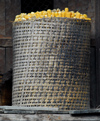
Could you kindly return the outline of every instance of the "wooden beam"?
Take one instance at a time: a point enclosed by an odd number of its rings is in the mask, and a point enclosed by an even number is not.
[[[0,47],[5,47],[3,48],[8,47],[12,47],[12,38],[10,37],[3,37],[5,38],[0,38]]]

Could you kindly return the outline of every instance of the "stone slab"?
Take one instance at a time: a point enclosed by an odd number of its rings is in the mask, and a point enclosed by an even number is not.
[[[97,114],[100,113],[100,109],[95,109],[81,110],[77,111],[79,110],[69,111],[58,111],[58,109],[56,108],[34,107],[26,107],[10,106],[0,106],[0,121],[16,121],[14,120],[19,121],[100,121],[100,115]],[[78,115],[79,114],[88,114],[86,115]],[[74,114],[75,114],[77,115],[73,115]]]
[[[30,114],[32,115],[28,114],[0,114],[0,121],[100,121],[100,116],[96,116],[92,115],[87,116],[83,115],[85,116],[73,116],[69,114]]]
[[[68,112],[71,114],[76,114],[74,115],[79,114],[95,114],[93,113],[97,114],[100,113],[100,109],[90,109],[86,110],[73,110]]]
[[[63,111],[59,111],[58,108],[54,108],[42,107],[25,107],[11,106],[0,106],[0,113],[6,113],[13,114],[13,113],[17,114],[21,113],[22,115],[23,113],[28,114],[26,113],[31,114],[31,113],[34,114],[32,113],[37,114],[69,114],[67,113],[72,114],[91,114],[94,113],[92,114],[96,113],[94,114],[98,113],[96,114],[100,113],[100,109],[93,109],[81,110],[77,110]]]

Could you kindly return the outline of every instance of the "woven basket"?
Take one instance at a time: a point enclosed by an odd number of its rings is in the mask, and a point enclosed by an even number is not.
[[[80,20],[64,18],[42,18],[44,19],[39,19],[32,21],[33,20],[28,21],[18,22],[13,23],[13,85],[12,104],[19,106],[26,106],[33,107],[31,106],[42,107],[57,107],[62,110],[84,109],[89,108],[89,103],[90,97],[89,99],[90,67],[89,59],[90,57],[90,22],[84,20]]]

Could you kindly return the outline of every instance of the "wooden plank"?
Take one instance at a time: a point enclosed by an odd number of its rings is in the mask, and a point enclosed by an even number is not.
[[[10,70],[11,68],[12,70],[12,65],[13,61],[12,63],[13,59],[13,53],[12,48],[8,47],[6,49],[5,47],[6,58],[5,56],[6,66],[5,64],[6,68],[6,72]]]
[[[100,109],[89,109],[85,110],[73,110],[68,112],[71,114],[75,114],[73,115],[80,114],[78,115],[83,114],[91,114],[98,113],[96,114],[100,113]]]
[[[0,35],[5,35],[5,0],[0,0]]]
[[[96,48],[95,47],[91,47],[90,51],[91,49],[90,54],[90,108],[95,108],[96,106]]]
[[[91,39],[90,41],[90,45],[91,47],[95,47],[96,45],[96,40],[95,39]]]
[[[95,13],[96,17],[95,19],[96,21],[96,37],[95,35],[96,39],[96,82],[97,88],[96,86],[97,92],[96,90],[97,94],[96,92],[97,99],[96,97],[97,101],[96,106],[97,108],[100,104],[100,0],[96,0],[95,9],[96,9]]]
[[[1,48],[0,46],[0,74],[3,74],[5,71],[5,48]]]
[[[0,47],[12,47],[12,41],[11,37],[2,37],[4,38],[0,39]]]
[[[14,20],[16,15],[20,14],[21,12],[21,0],[5,0],[5,6],[6,4],[5,11],[5,16],[6,14],[5,19],[5,32],[6,36],[12,36],[12,23]]]

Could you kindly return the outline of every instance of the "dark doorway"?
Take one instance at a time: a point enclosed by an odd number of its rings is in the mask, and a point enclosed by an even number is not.
[[[21,0],[21,13],[27,13],[39,11],[50,9],[53,9],[53,0]]]

